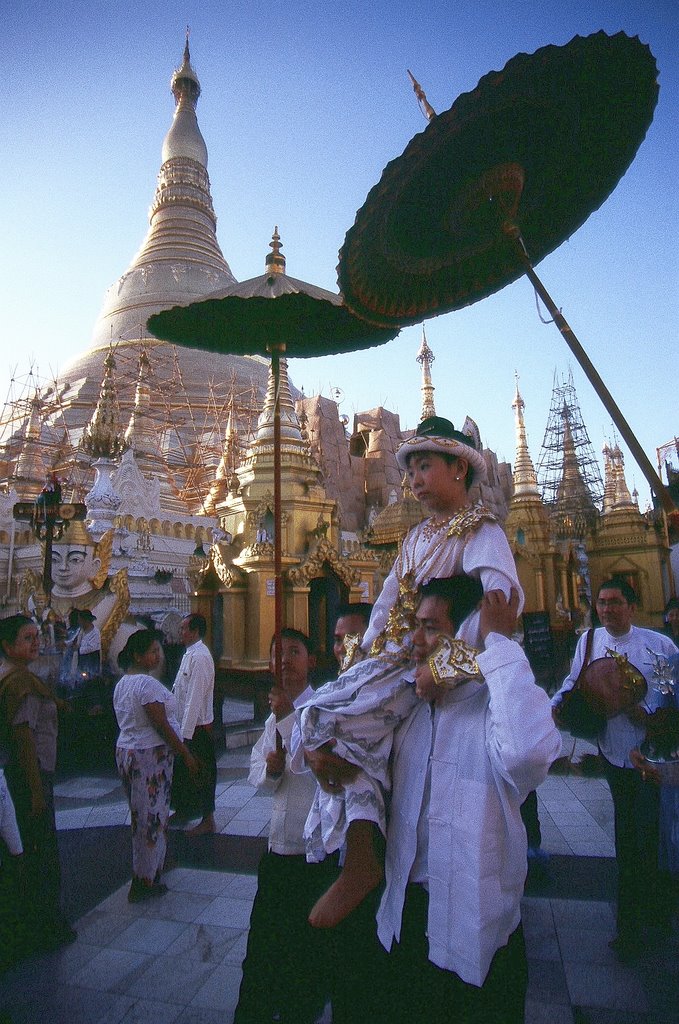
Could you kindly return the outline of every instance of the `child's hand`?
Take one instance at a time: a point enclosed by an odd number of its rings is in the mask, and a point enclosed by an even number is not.
[[[331,751],[336,741],[332,739],[317,749],[304,749],[305,760],[316,777],[321,787],[325,792],[335,795],[343,789],[343,783],[352,783],[358,774],[359,770],[358,766]]]
[[[437,686],[429,664],[426,661],[419,664],[416,669],[415,676],[415,688],[417,696],[424,701],[430,702],[437,699],[439,695],[443,692],[441,687]]]
[[[481,637],[484,641],[490,632],[494,632],[510,638],[516,628],[517,615],[519,604],[519,596],[517,591],[512,587],[509,601],[501,590],[492,590],[485,593],[482,600],[479,627]]]

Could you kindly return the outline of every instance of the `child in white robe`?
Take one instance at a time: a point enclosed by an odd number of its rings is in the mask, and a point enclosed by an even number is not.
[[[367,631],[356,653],[361,660],[319,690],[299,713],[303,749],[320,749],[331,740],[333,753],[361,768],[354,780],[330,793],[318,788],[305,828],[308,860],[317,860],[347,845],[343,873],[312,909],[309,921],[317,927],[334,927],[382,880],[382,866],[374,847],[374,825],[383,836],[386,832],[385,797],[390,785],[389,760],[394,729],[408,716],[418,699],[411,684],[403,681],[411,656],[411,633],[418,588],[432,578],[463,574],[480,579],[484,591],[502,590],[509,599],[512,588],[521,596],[515,565],[504,533],[490,511],[468,505],[467,489],[485,475],[485,462],[473,438],[458,431],[446,420],[435,416],[421,422],[416,433],[397,452],[398,465],[406,471],[412,491],[432,515],[410,531],[375,604]],[[478,647],[478,611],[468,616],[457,635],[468,644]]]

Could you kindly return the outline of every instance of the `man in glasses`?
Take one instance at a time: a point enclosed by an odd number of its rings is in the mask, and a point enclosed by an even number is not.
[[[606,777],[614,804],[616,857],[618,869],[617,916],[617,935],[610,944],[621,961],[633,960],[668,930],[670,909],[662,876],[658,869],[659,821],[659,787],[635,770],[629,753],[644,741],[646,733],[646,717],[660,706],[662,696],[654,684],[652,659],[648,651],[668,657],[678,652],[670,639],[655,631],[634,626],[633,620],[638,599],[634,590],[624,578],[613,578],[600,585],[595,607],[602,626],[592,633],[590,660],[605,658],[611,653],[624,656],[644,677],[648,685],[647,695],[637,705],[608,719],[598,737],[598,747],[604,759]],[[587,634],[583,634],[578,643],[569,675],[552,699],[555,719],[559,724],[559,707],[566,693],[574,687],[586,661]]]

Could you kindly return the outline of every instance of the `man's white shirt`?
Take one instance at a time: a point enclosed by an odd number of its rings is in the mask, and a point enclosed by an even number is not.
[[[299,731],[294,712],[278,721],[272,713],[266,720],[263,734],[252,749],[248,781],[251,785],[273,794],[273,801],[269,837],[269,849],[274,853],[286,855],[301,855],[306,853],[303,831],[317,785],[315,777],[309,770],[294,774],[290,768],[290,757],[299,743]],[[276,750],[276,735],[278,731],[286,751],[286,767],[281,776],[273,778],[266,773],[266,756]],[[310,699],[314,691],[310,686],[293,702],[295,709]]]
[[[661,694],[656,690],[651,652],[668,657],[677,653],[677,648],[669,638],[656,631],[632,625],[627,633],[619,637],[613,636],[603,626],[594,630],[590,661],[606,657],[608,649],[627,656],[629,662],[643,674],[648,684],[648,692],[639,705],[652,712],[661,705]],[[610,763],[619,767],[632,768],[629,752],[643,742],[646,732],[644,726],[634,724],[624,712],[609,719],[598,739],[601,752]],[[566,692],[573,688],[583,666],[586,644],[586,634],[582,634],[578,642],[570,672],[561,687],[551,699],[552,706],[558,706]]]
[[[213,706],[214,684],[214,663],[209,650],[202,640],[198,641],[188,647],[182,659],[173,688],[178,705],[178,712],[183,739],[191,739],[197,726],[207,725],[213,722],[214,715]]]

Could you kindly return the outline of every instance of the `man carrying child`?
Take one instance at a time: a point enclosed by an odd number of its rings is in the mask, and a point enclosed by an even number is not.
[[[321,840],[327,853],[347,843],[343,873],[311,910],[310,921],[319,928],[336,926],[382,879],[382,866],[376,836],[386,831],[385,890],[378,915],[378,931],[384,947],[393,951],[381,981],[392,1021],[455,1021],[473,1024],[518,1024],[523,1020],[526,983],[525,954],[520,924],[520,902],[526,870],[526,836],[520,814],[521,802],[542,780],[562,747],[545,692],[538,688],[520,646],[510,638],[522,600],[512,555],[502,530],[485,508],[468,505],[467,489],[486,472],[476,439],[454,430],[448,420],[426,419],[396,454],[414,492],[431,516],[409,533],[376,605],[359,653],[364,659],[315,694],[300,715],[306,758],[322,784],[305,829],[312,854]],[[442,675],[440,656],[429,666],[440,633],[449,637]],[[455,576],[451,593],[436,593],[444,578]],[[409,669],[412,654],[419,666],[414,673]],[[470,582],[478,589],[470,602]],[[484,593],[480,611],[473,609]]]

